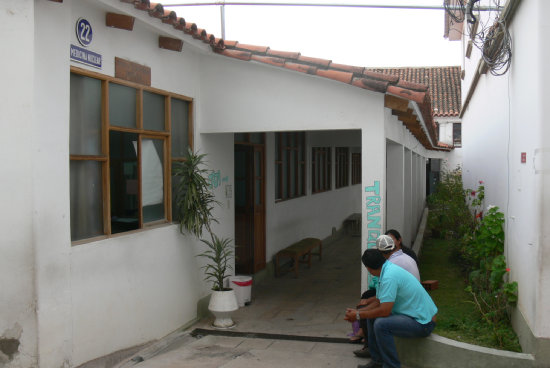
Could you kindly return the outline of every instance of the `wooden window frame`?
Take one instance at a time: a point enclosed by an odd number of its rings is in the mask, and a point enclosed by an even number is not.
[[[312,194],[315,194],[332,190],[332,156],[331,147],[312,147],[311,169]],[[320,160],[320,158],[324,158],[324,160]],[[322,171],[320,165],[322,165]]]
[[[185,157],[171,157],[171,100],[176,99],[188,102],[188,144],[193,150],[193,133],[194,129],[193,122],[193,98],[174,93],[105,75],[77,67],[71,66],[70,73],[99,80],[101,84],[101,155],[78,155],[70,154],[70,161],[96,161],[101,163],[103,235],[71,241],[72,246],[97,240],[139,231],[163,224],[170,223],[172,219],[172,192],[171,187],[172,163],[184,161]],[[109,153],[109,135],[110,131],[117,131],[137,134],[140,147],[142,139],[162,139],[163,143],[164,193],[164,219],[143,223],[143,207],[141,203],[141,184],[138,191],[139,205],[139,224],[138,229],[113,234],[111,226],[111,206]],[[136,89],[136,128],[129,128],[109,125],[109,83],[115,83]],[[143,91],[151,92],[165,97],[165,125],[163,131],[143,130]],[[138,181],[141,181],[141,163],[138,159]]]
[[[351,185],[361,184],[362,178],[362,156],[360,152],[352,152],[351,155]]]
[[[278,172],[278,181],[276,182],[275,201],[278,202],[301,197],[306,195],[306,157],[305,132],[276,132],[276,145],[275,168]],[[291,170],[291,164],[292,152],[294,152],[294,170]],[[285,135],[287,144],[283,145],[283,135]],[[292,136],[294,138],[295,146],[290,144]],[[286,173],[286,182],[283,178],[283,169]],[[292,181],[290,177],[294,177],[294,189],[291,184]],[[284,156],[287,156],[286,167],[283,158]],[[284,196],[283,187],[286,189],[286,196]],[[300,174],[302,178],[301,183],[299,181]],[[295,195],[291,195],[293,189]],[[301,152],[301,161],[299,157]]]
[[[350,169],[349,168],[349,154],[350,152],[349,147],[335,147],[335,188],[337,189],[349,186],[350,181],[349,176]]]
[[[453,146],[458,148],[462,147],[461,132],[461,123],[457,122],[456,122],[452,124],[452,132]],[[460,136],[457,138],[455,134],[456,133],[455,129],[455,125],[459,125],[460,127]]]

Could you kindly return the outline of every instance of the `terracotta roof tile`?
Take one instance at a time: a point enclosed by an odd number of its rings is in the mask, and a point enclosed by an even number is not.
[[[332,61],[318,58],[309,57],[300,55],[297,60],[304,63],[311,64],[317,66],[322,66],[320,67],[328,68],[331,62]]]
[[[350,72],[356,74],[363,74],[365,68],[363,67],[353,66],[342,64],[331,63],[330,66],[333,69],[345,71]]]
[[[223,49],[225,50],[221,50],[215,51],[218,53],[225,56],[242,60],[247,61],[251,60],[252,54],[249,52],[237,50]]]
[[[351,82],[353,77],[353,73],[334,70],[330,70],[318,69],[316,73],[319,76],[339,81],[348,84],[352,83]]]
[[[224,40],[224,47],[236,48],[235,47],[237,46],[238,42],[239,41],[234,41]]]
[[[365,67],[365,72],[364,70],[363,75],[373,79],[383,80],[393,84],[397,83],[399,81],[399,77],[397,76],[382,73],[378,72],[368,71]]]
[[[291,62],[286,62],[284,65],[285,68],[292,70],[315,75],[317,70],[317,68],[313,66],[307,65]]]
[[[405,98],[409,100],[412,100],[418,103],[423,103],[425,98],[426,94],[425,92],[420,92],[400,87],[391,85],[387,87],[387,92],[392,94],[398,96]]]
[[[175,28],[182,31],[185,29],[186,22],[184,18],[179,17],[178,19],[177,17],[177,22],[176,22],[173,24],[174,28]]]
[[[139,10],[149,10],[150,6],[150,1],[148,0],[137,0],[133,1],[135,8]]]
[[[445,67],[417,67],[395,68],[371,68],[368,70],[395,76],[404,81],[427,85],[431,97],[433,112],[433,116],[459,116],[461,104],[461,88],[460,67],[456,66],[449,66]]]
[[[265,54],[268,51],[269,47],[263,46],[251,45],[239,43],[235,46],[238,49],[240,49],[253,52],[261,53]]]
[[[304,56],[297,52],[272,50],[266,46],[242,44],[237,41],[229,41],[217,38],[203,29],[199,29],[195,23],[186,22],[184,18],[178,17],[175,12],[165,11],[161,3],[152,3],[148,0],[120,0],[123,2],[133,4],[136,9],[146,11],[151,15],[195,38],[211,45],[213,51],[221,55],[245,61],[254,61],[334,80],[361,88],[381,93],[390,94],[417,103],[425,123],[425,129],[411,110],[400,117],[406,127],[427,149],[438,150],[450,150],[444,145],[438,145],[435,124],[432,116],[458,116],[460,111],[460,67],[392,68],[368,68],[334,63],[330,60]]]
[[[388,87],[389,83],[384,81],[371,79],[369,78],[364,78],[360,77],[358,78],[354,78],[352,82],[353,85],[361,88],[370,90],[378,92],[385,93]]]
[[[258,55],[252,55],[251,58],[252,60],[260,62],[281,67],[284,67],[285,61],[285,59],[274,57]]]
[[[267,55],[281,57],[286,59],[290,59],[294,60],[299,58],[300,54],[299,52],[294,52],[280,51],[269,49],[267,51]]]

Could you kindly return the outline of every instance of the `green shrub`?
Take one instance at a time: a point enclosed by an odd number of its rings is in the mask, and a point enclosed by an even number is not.
[[[461,172],[460,167],[452,171],[443,173],[440,182],[437,184],[435,192],[431,194],[427,197],[427,204],[429,209],[428,226],[432,230],[432,234],[436,237],[443,238],[451,238],[458,239],[464,236],[464,234],[471,230],[474,224],[474,219],[469,209],[466,197],[466,193],[463,187]]]

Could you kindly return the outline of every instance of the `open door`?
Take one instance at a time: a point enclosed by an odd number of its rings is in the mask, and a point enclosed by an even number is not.
[[[237,134],[235,141],[235,216],[236,274],[253,274],[265,268],[266,264],[265,225],[265,155],[264,134]]]

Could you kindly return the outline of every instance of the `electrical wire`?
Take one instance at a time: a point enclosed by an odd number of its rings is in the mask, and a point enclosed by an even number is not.
[[[446,12],[453,22],[459,23],[465,19],[467,20],[466,30],[467,34],[462,33],[463,36],[468,36],[472,41],[473,45],[481,51],[483,59],[492,75],[499,76],[506,74],[510,67],[512,56],[512,40],[508,29],[504,21],[499,18],[501,10],[502,12],[501,0],[492,0],[494,7],[489,7],[489,12],[483,18],[481,15],[482,8],[479,4],[479,0],[455,0],[452,5],[453,0],[445,0],[444,4]]]
[[[462,23],[465,19],[465,10],[466,0],[455,0],[453,4],[451,4],[452,0],[444,0],[444,8],[446,12],[451,19],[455,23]]]

